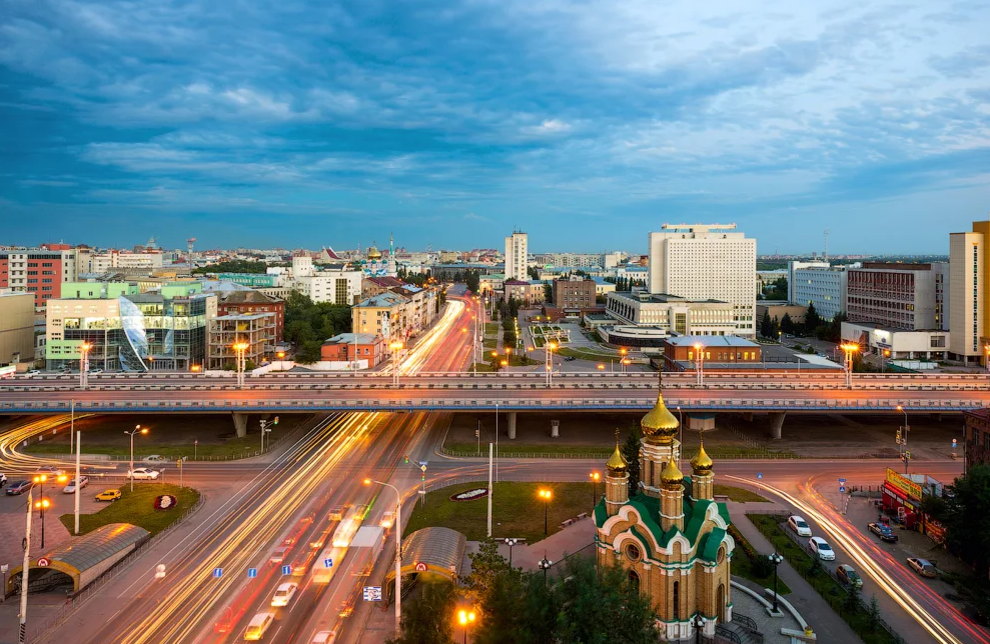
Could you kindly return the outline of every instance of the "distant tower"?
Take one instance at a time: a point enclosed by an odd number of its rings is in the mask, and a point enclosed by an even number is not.
[[[193,253],[194,245],[196,241],[195,237],[186,239],[188,253],[188,257],[192,257]]]
[[[390,249],[388,261],[388,275],[394,277],[397,275],[397,267],[396,263],[395,254],[394,240],[392,235],[390,232]]]
[[[827,227],[824,231],[824,252],[823,261],[828,262],[828,238],[830,230]]]

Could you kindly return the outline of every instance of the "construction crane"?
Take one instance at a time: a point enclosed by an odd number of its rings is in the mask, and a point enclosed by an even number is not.
[[[197,238],[193,237],[186,240],[188,252],[188,256],[191,257],[193,253],[194,244]]]

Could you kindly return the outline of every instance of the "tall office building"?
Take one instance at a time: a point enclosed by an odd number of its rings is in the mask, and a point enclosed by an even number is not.
[[[744,336],[755,336],[756,284],[754,278],[756,271],[756,241],[735,230],[736,224],[691,225],[683,224],[663,224],[661,232],[649,232],[649,289],[651,294],[665,294],[693,300],[716,300],[733,304],[734,334]]]
[[[946,282],[951,282],[949,275],[949,265],[945,263],[930,263],[916,264],[868,262],[859,267],[849,269],[846,290],[846,306],[849,321],[871,323],[885,328],[911,331],[924,330],[948,330],[949,324],[945,314],[946,305],[951,303]]]
[[[509,280],[513,279],[518,280],[527,280],[528,234],[516,231],[512,235],[505,238],[505,279]]]
[[[990,341],[990,319],[987,315],[986,307],[990,297],[990,267],[987,260],[987,244],[990,240],[990,221],[978,221],[972,223],[972,232],[950,233],[950,301],[949,312],[950,332],[949,349],[952,356],[967,363],[979,362],[982,355],[985,365],[986,347]]]

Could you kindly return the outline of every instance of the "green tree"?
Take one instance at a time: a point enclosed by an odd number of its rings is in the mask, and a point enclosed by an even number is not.
[[[941,521],[946,531],[946,544],[952,552],[974,567],[977,577],[987,578],[990,565],[990,466],[985,465],[970,466],[965,476],[957,478],[951,487],[952,494],[946,498],[946,504]]]
[[[817,312],[813,304],[814,303],[809,303],[808,309],[805,318],[805,328],[810,332],[814,332],[823,321]]]
[[[386,640],[387,644],[453,644],[455,610],[457,599],[457,592],[455,586],[446,580],[439,582],[422,582],[420,595],[413,601],[403,601],[402,620],[402,635],[394,639]]]
[[[788,334],[792,334],[794,331],[794,324],[791,318],[788,313],[785,313],[780,323],[780,329],[783,333]]]
[[[871,595],[871,598],[867,608],[867,613],[871,632],[875,632],[880,628],[881,612],[878,600],[875,595]]]
[[[478,294],[480,291],[480,277],[476,272],[468,271],[465,276],[464,281],[469,291],[473,294]]]
[[[861,609],[861,595],[859,587],[851,583],[847,589],[847,594],[843,603],[843,611],[852,615]]]
[[[543,284],[544,288],[544,301],[548,303],[553,303],[553,288],[550,282],[545,280]]]
[[[631,496],[637,493],[641,475],[639,455],[640,449],[640,430],[638,424],[633,424],[621,449],[623,456],[628,463],[629,485],[629,495]]]
[[[486,596],[492,589],[495,578],[508,572],[510,568],[507,561],[498,551],[498,544],[493,538],[487,538],[479,543],[478,552],[468,554],[471,564],[471,573],[461,578],[461,582],[465,589],[468,601],[474,605],[480,605]]]
[[[764,315],[761,321],[760,329],[760,333],[763,337],[767,338],[772,337],[773,329],[773,323],[770,316],[769,308],[765,310]]]
[[[192,274],[242,273],[265,274],[269,265],[262,261],[233,260],[229,260],[202,267],[198,267],[192,270]]]

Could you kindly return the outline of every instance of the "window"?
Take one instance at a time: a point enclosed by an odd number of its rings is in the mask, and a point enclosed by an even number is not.
[[[675,581],[673,584],[672,603],[673,611],[673,615],[675,619],[679,618],[680,614],[679,605],[679,582]]]
[[[641,552],[638,546],[631,543],[626,546],[625,550],[625,554],[628,560],[632,562],[640,561],[641,557]]]
[[[640,581],[638,574],[633,570],[628,571],[628,577],[630,584],[637,593],[639,591]]]

